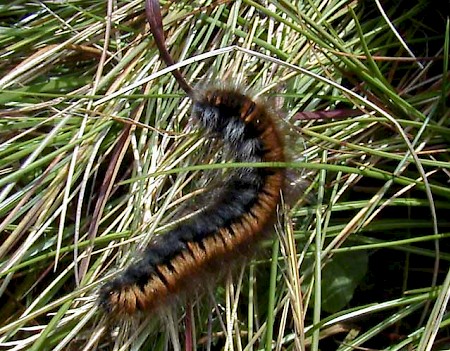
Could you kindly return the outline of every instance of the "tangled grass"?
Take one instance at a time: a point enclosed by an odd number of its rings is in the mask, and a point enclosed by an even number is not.
[[[0,5],[0,346],[10,350],[215,350],[353,350],[359,347],[390,350],[439,350],[448,346],[446,329],[450,321],[446,308],[450,289],[449,202],[449,22],[429,1],[386,3],[347,0],[285,1],[231,1],[161,2],[168,47],[187,81],[197,87],[212,83],[243,86],[278,109],[290,161],[284,164],[292,182],[285,192],[286,201],[280,209],[276,236],[265,242],[259,256],[192,305],[181,302],[160,315],[112,321],[96,306],[97,289],[119,269],[128,265],[150,239],[186,216],[186,210],[225,168],[241,165],[222,162],[218,146],[190,124],[190,102],[171,75],[174,67],[164,68],[145,20],[142,1],[18,1]]]

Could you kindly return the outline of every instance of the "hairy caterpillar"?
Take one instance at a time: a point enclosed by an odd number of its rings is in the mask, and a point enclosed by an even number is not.
[[[216,201],[191,219],[155,239],[144,252],[140,260],[132,264],[119,276],[102,287],[100,293],[100,305],[107,311],[119,314],[132,314],[138,311],[151,311],[172,298],[189,291],[196,290],[200,280],[219,269],[224,264],[245,252],[259,240],[272,225],[280,198],[280,191],[284,182],[284,171],[280,168],[261,168],[244,167],[234,170],[217,197]],[[264,105],[233,89],[211,89],[193,95],[192,115],[204,129],[222,139],[235,157],[236,162],[283,162],[284,158],[282,142],[275,126],[273,112]]]

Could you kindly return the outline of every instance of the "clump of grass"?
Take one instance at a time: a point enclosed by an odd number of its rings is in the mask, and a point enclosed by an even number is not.
[[[161,62],[145,21],[142,1],[118,2],[17,2],[0,6],[0,105],[0,345],[10,350],[177,349],[185,348],[239,350],[324,349],[349,350],[359,347],[426,350],[437,349],[446,341],[444,331],[449,322],[446,308],[450,286],[448,241],[449,151],[448,69],[449,25],[425,0],[405,7],[352,1],[260,2],[246,0],[233,2],[161,2],[168,46],[187,80],[194,86],[224,81],[242,85],[273,102],[280,111],[280,121],[291,160],[285,166],[294,182],[285,195],[296,195],[280,208],[277,235],[263,245],[262,254],[193,306],[178,306],[163,316],[149,316],[110,324],[95,303],[97,289],[118,269],[126,266],[140,249],[184,214],[184,208],[204,182],[220,166],[215,146],[204,148],[205,139],[189,122],[189,101]],[[432,12],[433,27],[425,19]]]

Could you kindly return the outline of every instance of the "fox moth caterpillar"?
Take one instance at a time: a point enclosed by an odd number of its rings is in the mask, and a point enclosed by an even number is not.
[[[106,311],[117,314],[132,314],[138,311],[152,311],[160,305],[181,294],[196,290],[202,278],[214,273],[241,253],[245,252],[263,237],[263,233],[269,229],[273,223],[280,198],[280,191],[284,182],[284,172],[282,168],[268,167],[242,167],[236,168],[223,186],[215,201],[185,223],[181,224],[155,239],[147,248],[140,259],[131,265],[116,278],[104,285],[100,291],[100,304]],[[234,156],[236,162],[248,163],[257,162],[284,162],[284,154],[282,141],[275,125],[274,113],[265,105],[234,89],[218,88],[211,88],[199,93],[193,93],[192,115],[202,128],[222,139]]]

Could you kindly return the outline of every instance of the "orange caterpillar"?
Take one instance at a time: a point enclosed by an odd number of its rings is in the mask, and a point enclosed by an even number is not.
[[[243,253],[249,252],[249,248],[264,237],[263,233],[270,229],[275,217],[280,198],[280,191],[284,183],[284,171],[280,168],[260,168],[244,167],[235,169],[221,190],[216,201],[191,219],[155,239],[144,252],[141,259],[131,265],[118,277],[104,285],[100,292],[100,304],[106,311],[117,314],[132,314],[138,311],[151,311],[181,294],[198,290],[199,282],[210,275],[224,270],[221,266],[229,266],[230,262]],[[235,162],[284,162],[284,157],[282,142],[275,125],[273,113],[263,104],[254,101],[249,97],[232,89],[210,89],[201,94],[194,95],[192,115],[204,129],[223,140],[225,145],[235,156]]]

